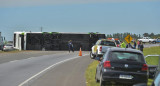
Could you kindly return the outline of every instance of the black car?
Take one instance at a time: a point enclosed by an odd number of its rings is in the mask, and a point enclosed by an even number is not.
[[[120,85],[121,84],[125,86],[132,86],[132,85],[141,83],[147,85],[148,79],[148,67],[146,63],[142,52],[138,50],[125,48],[108,48],[107,52],[103,55],[103,59],[101,61],[98,65],[96,70],[96,74],[95,76],[96,82],[100,82],[100,86],[106,86],[106,85],[110,86],[112,84],[116,84]]]

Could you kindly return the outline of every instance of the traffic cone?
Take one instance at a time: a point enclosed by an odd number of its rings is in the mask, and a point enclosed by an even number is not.
[[[79,56],[82,56],[82,52],[80,47]]]

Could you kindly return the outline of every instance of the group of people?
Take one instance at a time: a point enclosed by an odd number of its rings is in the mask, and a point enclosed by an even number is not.
[[[123,48],[129,48],[136,49],[138,43],[138,50],[141,50],[143,53],[143,47],[144,49],[143,43],[139,41],[138,40],[137,44],[135,40],[133,45],[132,47],[131,43],[129,43],[126,45],[124,41],[122,42],[121,43],[120,47]],[[68,44],[69,52],[70,54],[70,51],[74,52],[74,47],[71,39],[69,42],[68,40]]]
[[[143,47],[144,49],[143,43],[139,41],[138,40],[137,44],[135,40],[133,46],[129,43],[126,45],[124,41],[122,42],[120,47],[123,48],[129,48],[136,49],[138,43],[138,50],[141,50],[143,53]]]

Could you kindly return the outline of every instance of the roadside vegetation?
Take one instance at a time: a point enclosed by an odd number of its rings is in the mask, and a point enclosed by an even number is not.
[[[88,67],[86,71],[86,76],[85,74],[86,78],[86,86],[100,86],[99,83],[96,83],[95,78],[96,68],[99,62],[95,60],[95,61],[92,62]],[[156,55],[156,54],[160,55],[160,46],[156,47],[144,48],[144,56],[149,55]],[[157,57],[147,57],[146,60],[147,64],[152,65],[157,65],[159,60],[159,58]],[[151,85],[153,80],[151,79],[149,79],[148,82],[148,86],[150,86]]]

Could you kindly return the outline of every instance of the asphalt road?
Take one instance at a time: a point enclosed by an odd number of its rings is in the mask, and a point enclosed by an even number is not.
[[[160,43],[155,43],[157,44],[144,44],[144,47],[149,47],[160,46]]]
[[[22,59],[23,58],[25,57],[26,58],[25,55],[21,56],[21,59],[18,60],[13,60],[8,62],[2,63],[0,65],[0,86],[17,86],[21,84],[23,84],[21,83],[29,79],[31,79],[28,82],[24,83],[24,86],[29,86],[31,83],[32,82],[37,78],[42,75],[46,73],[45,72],[49,71],[49,69],[48,69],[45,71],[43,71],[43,70],[49,67],[52,68],[53,66],[53,68],[56,66],[52,64],[56,64],[60,62],[62,63],[60,64],[64,64],[61,62],[69,59],[78,58],[82,58],[78,56],[78,52],[73,53],[63,52],[62,53],[47,55],[40,56],[36,57],[30,57],[26,59]],[[44,72],[39,74],[34,78],[33,76],[38,73],[41,71],[42,71]],[[83,54],[88,54],[88,52],[83,52]],[[74,65],[76,64],[71,64]]]
[[[5,63],[11,61],[19,60],[31,58],[32,57],[36,57],[44,55],[58,54],[61,53],[67,53],[67,51],[16,51],[10,52],[11,51],[7,52],[0,52],[0,64]]]
[[[24,52],[6,53],[0,53],[0,86],[25,86],[84,86],[86,85],[85,80],[85,71],[88,66],[92,60],[88,57],[90,56],[84,56],[80,57],[78,56],[78,52],[70,53],[69,53],[66,51],[22,51]],[[160,46],[160,44],[145,44],[144,47]],[[89,54],[89,52],[83,52],[83,56],[85,54]]]
[[[42,76],[33,82],[30,86],[86,86],[85,73],[85,71],[88,66],[93,60],[90,59],[89,56],[86,56],[82,57],[72,60],[66,62],[62,64],[57,66],[48,72],[46,73]]]

